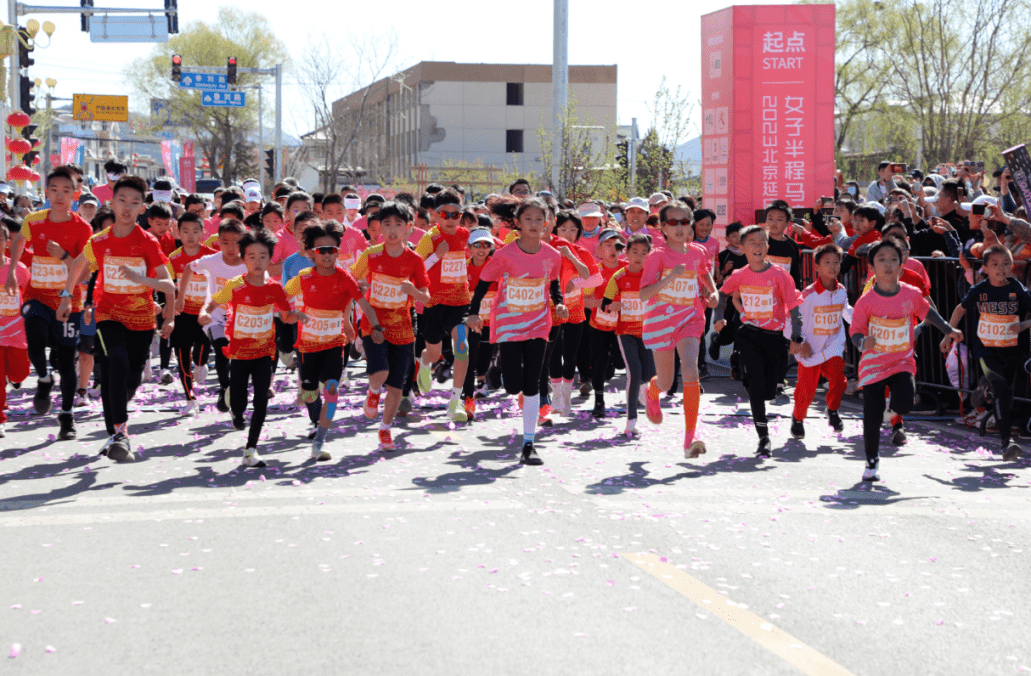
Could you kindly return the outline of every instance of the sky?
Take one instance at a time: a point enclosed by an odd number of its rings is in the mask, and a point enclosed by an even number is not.
[[[298,59],[308,37],[324,31],[330,39],[346,41],[351,30],[375,31],[376,22],[389,21],[400,39],[397,71],[425,60],[475,63],[551,64],[553,5],[549,0],[531,0],[521,3],[486,3],[481,0],[447,0],[446,10],[428,11],[424,0],[391,0],[388,12],[372,13],[368,4],[334,3],[317,0],[292,0],[289,17],[284,17],[282,0],[249,0],[242,8],[265,15],[278,36]],[[637,0],[630,5],[586,0],[569,0],[570,30],[568,52],[570,65],[618,65],[617,123],[626,125],[636,116],[642,134],[652,119],[651,104],[665,74],[670,90],[679,86],[692,102],[699,101],[701,89],[700,16],[727,7],[732,3],[672,2],[665,0]],[[124,73],[127,64],[152,52],[153,44],[91,44],[77,14],[27,14],[19,17],[20,26],[29,18],[53,21],[57,27],[49,45],[41,31],[30,77],[57,80],[54,96],[71,98],[72,94],[132,94]],[[284,131],[296,135],[310,130],[312,121],[294,101],[304,101],[295,75],[288,70],[284,77]],[[179,0],[181,29],[193,21],[213,22],[220,3]],[[696,105],[690,138],[700,135],[701,113]],[[123,0],[95,0],[98,7],[131,6]],[[161,0],[138,0],[138,7],[163,7]],[[789,4],[787,0],[769,0],[762,4]],[[271,111],[274,98],[267,94],[265,104]],[[305,33],[298,26],[316,26]],[[60,0],[61,7],[72,2]],[[599,9],[611,5],[612,11]]]

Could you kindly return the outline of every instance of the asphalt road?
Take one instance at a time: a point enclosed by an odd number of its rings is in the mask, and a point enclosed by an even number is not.
[[[12,395],[8,438],[0,440],[0,650],[0,674],[627,674],[1007,674],[1031,669],[1029,461],[1004,463],[994,439],[984,440],[954,424],[911,423],[909,445],[895,450],[884,436],[881,484],[864,485],[858,400],[847,398],[846,433],[836,436],[814,406],[805,441],[788,440],[788,419],[773,420],[774,458],[753,460],[755,437],[739,383],[721,379],[705,381],[700,432],[710,452],[698,460],[683,459],[680,397],[669,401],[661,428],[641,420],[642,439],[622,439],[621,395],[609,394],[610,418],[600,424],[589,417],[591,401],[576,397],[580,415],[538,435],[544,467],[520,467],[521,422],[513,401],[498,394],[487,400],[476,423],[443,423],[444,390],[422,400],[396,435],[403,448],[389,455],[376,451],[376,427],[361,416],[361,388],[350,388],[327,446],[334,460],[316,465],[309,460],[304,416],[291,406],[290,375],[283,373],[261,450],[270,467],[246,471],[238,465],[244,436],[211,407],[192,421],[160,409],[182,402],[175,387],[143,386],[129,425],[140,460],[119,466],[97,455],[104,436],[99,409],[80,414],[77,442],[55,442],[56,419],[29,415],[33,381]]]

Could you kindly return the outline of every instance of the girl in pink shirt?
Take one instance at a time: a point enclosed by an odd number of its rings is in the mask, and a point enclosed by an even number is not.
[[[4,410],[6,399],[6,385],[7,381],[17,384],[23,382],[29,376],[29,363],[25,330],[21,310],[23,291],[29,282],[30,275],[27,267],[22,263],[13,261],[4,255],[10,238],[10,233],[6,224],[0,222],[0,279],[6,279],[10,266],[14,265],[17,288],[10,295],[0,288],[0,438],[5,436],[4,427],[7,419]]]
[[[478,315],[481,301],[494,281],[499,283],[490,311],[491,342],[499,344],[499,359],[506,391],[513,395],[522,395],[524,438],[521,462],[530,465],[544,464],[534,448],[535,433],[540,405],[540,381],[552,320],[548,299],[554,302],[556,315],[561,321],[568,318],[559,283],[562,255],[554,248],[542,242],[549,211],[544,202],[536,198],[530,198],[519,203],[515,210],[515,224],[520,233],[519,238],[499,249],[484,267],[469,307],[467,324],[471,330],[478,332],[483,328]]]
[[[914,351],[914,325],[924,320],[940,329],[954,340],[963,340],[963,334],[949,325],[928,302],[917,288],[897,281],[903,256],[900,247],[889,238],[875,243],[868,253],[876,278],[875,285],[856,302],[850,331],[853,342],[862,353],[859,365],[859,383],[863,388],[864,410],[864,443],[867,461],[863,476],[864,481],[879,481],[879,453],[880,429],[886,404],[886,391],[890,390],[892,410],[903,416],[913,408],[916,366]]]
[[[696,457],[706,452],[705,443],[694,438],[700,399],[700,389],[697,366],[700,343],[705,324],[705,308],[709,299],[714,307],[716,287],[711,274],[712,260],[705,248],[693,243],[693,215],[687,206],[675,201],[661,209],[660,220],[667,245],[653,250],[645,260],[641,279],[640,298],[646,307],[642,337],[646,348],[652,350],[657,374],[651,379],[646,399],[646,413],[652,424],[662,423],[662,413],[659,401],[660,393],[672,387],[675,376],[675,349],[679,354],[683,370],[685,426],[684,449],[686,457]]]

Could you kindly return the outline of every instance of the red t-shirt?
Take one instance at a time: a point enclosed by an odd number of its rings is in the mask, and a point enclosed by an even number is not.
[[[168,261],[155,237],[136,225],[126,237],[116,237],[110,227],[93,236],[86,245],[84,252],[92,271],[98,272],[94,295],[94,314],[97,322],[110,320],[119,322],[131,330],[144,331],[154,329],[156,325],[152,289],[141,284],[136,284],[124,278],[119,269],[124,264],[139,274],[153,277],[157,268],[166,265]]]
[[[492,282],[488,291],[481,302],[478,314],[484,326],[489,326],[490,320],[490,309],[497,291],[498,286],[497,282]],[[473,266],[471,258],[467,263],[467,270],[469,287],[471,291],[475,291],[480,279],[481,274],[490,258],[489,255],[482,266]]]
[[[185,303],[183,313],[198,316],[207,299],[207,278],[205,274],[194,271],[189,284],[186,289],[179,289],[179,293],[185,293]],[[190,255],[181,247],[172,252],[168,257],[168,266],[171,277],[178,282],[188,264],[205,256],[216,253],[214,249],[201,245],[196,255]]]
[[[175,238],[170,231],[169,231],[158,237],[158,241],[164,254],[168,256],[177,249]]]
[[[376,311],[377,320],[384,329],[386,340],[396,345],[405,345],[415,340],[409,309],[412,303],[412,298],[401,290],[402,281],[411,281],[417,289],[423,289],[430,286],[422,256],[405,247],[399,256],[393,258],[385,250],[385,245],[379,244],[365,250],[351,270],[356,280],[368,280],[369,288],[366,298]],[[373,329],[364,315],[361,321],[362,335],[371,335]]]
[[[33,212],[25,217],[21,232],[26,241],[26,249],[33,252],[28,262],[23,255],[22,261],[30,270],[31,279],[23,300],[37,300],[56,311],[60,303],[60,293],[65,287],[67,280],[68,264],[81,254],[93,233],[91,226],[76,214],[72,213],[69,221],[55,223],[49,220],[50,209]],[[69,256],[64,260],[51,257],[47,251],[47,241],[55,241]],[[82,311],[82,301],[78,293],[72,296],[72,312]]]
[[[592,312],[590,324],[595,329],[607,331],[612,331],[616,330],[619,320],[619,315],[611,310],[602,311],[599,307]],[[622,269],[622,265],[618,264],[614,267],[610,268],[601,263],[599,270],[602,276],[602,284],[592,290],[595,299],[599,299],[605,296],[609,281],[618,271]]]
[[[27,267],[18,262],[14,263],[17,286],[14,294],[10,295],[0,288],[0,347],[9,347],[27,349],[27,343],[21,311],[23,292],[28,285],[30,276]],[[6,264],[0,267],[0,278],[6,280],[12,261],[8,258]],[[0,386],[6,387],[6,382],[2,382]]]
[[[320,275],[315,268],[306,268],[286,283],[285,291],[291,298],[300,294],[304,303],[304,312],[309,318],[307,323],[298,324],[298,336],[295,346],[302,353],[317,352],[346,345],[347,341],[343,331],[344,324],[351,319],[343,314],[347,304],[361,298],[361,293],[351,272],[337,268],[329,275]]]
[[[431,302],[428,307],[438,304],[450,306],[463,306],[469,304],[471,297],[467,277],[466,265],[469,230],[459,226],[453,234],[444,233],[435,225],[419,241],[416,251],[424,260],[434,253],[442,241],[448,244],[448,253],[426,271],[430,281],[429,292],[431,296]]]
[[[274,309],[283,313],[291,311],[284,289],[279,283],[269,280],[264,285],[258,286],[248,283],[242,275],[228,281],[225,287],[213,296],[212,300],[224,307],[226,312],[226,336],[230,343],[222,348],[226,358],[244,360],[276,356],[275,329],[273,322]]]
[[[577,324],[586,321],[585,309],[585,290],[578,286],[570,292],[566,292],[566,288],[569,282],[575,279],[583,281],[573,265],[564,258],[560,282],[563,292],[564,303],[569,313],[568,323]],[[599,266],[591,254],[577,243],[573,243],[568,245],[578,258],[588,269],[590,277],[599,273]],[[596,293],[599,289],[603,290],[603,286],[587,289],[586,293]],[[556,247],[560,245],[551,244]]]
[[[626,266],[616,271],[609,280],[605,288],[604,296],[615,302],[619,302],[621,306],[616,332],[617,335],[628,335],[642,337],[643,323],[645,315],[645,307],[639,296],[643,270],[632,274]]]

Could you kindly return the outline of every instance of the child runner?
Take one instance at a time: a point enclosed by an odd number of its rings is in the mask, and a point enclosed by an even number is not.
[[[66,167],[56,167],[47,177],[46,192],[51,208],[27,215],[20,231],[10,242],[10,260],[21,261],[24,249],[32,248],[31,259],[25,264],[30,268],[31,280],[24,294],[23,315],[29,358],[38,376],[37,387],[33,402],[37,414],[45,416],[52,408],[51,394],[55,381],[45,352],[49,343],[57,353],[57,367],[61,380],[61,410],[58,416],[60,428],[58,440],[75,439],[77,435],[72,411],[77,383],[75,364],[82,308],[82,298],[77,287],[80,279],[74,279],[68,288],[70,313],[65,325],[56,319],[56,314],[69,278],[70,264],[80,256],[92,234],[91,226],[71,210],[76,183],[72,171]],[[15,268],[9,265],[5,286],[7,294],[14,294],[18,290]]]
[[[914,402],[916,364],[914,354],[914,320],[927,321],[956,340],[963,340],[963,334],[944,321],[916,288],[897,280],[902,262],[902,252],[894,240],[881,240],[870,248],[869,255],[876,277],[875,287],[860,297],[854,308],[851,338],[861,353],[859,368],[859,384],[863,389],[864,411],[864,441],[866,461],[863,481],[879,481],[879,435],[885,408],[886,390],[890,391],[892,409],[903,416],[910,411]]]
[[[597,419],[604,419],[606,412],[606,406],[604,400],[604,389],[610,361],[610,353],[620,349],[616,333],[619,317],[618,310],[601,311],[601,307],[609,281],[623,266],[620,260],[624,247],[622,236],[615,230],[607,229],[598,234],[596,247],[600,264],[598,268],[602,283],[593,290],[592,297],[586,303],[591,312],[589,335],[589,343],[591,383],[595,400],[592,416]]]
[[[712,274],[717,285],[723,282],[719,266],[720,245],[718,239],[711,235],[716,218],[716,214],[712,210],[706,209],[698,209],[693,212],[695,233],[694,243],[702,246],[710,254],[712,266]],[[709,377],[704,349],[699,349],[698,362],[699,378],[703,379]],[[705,312],[705,323],[702,335],[704,348],[704,338],[709,332],[713,309],[706,307]]]
[[[191,417],[197,415],[199,408],[194,390],[195,376],[206,376],[206,366],[210,343],[198,321],[198,316],[207,299],[207,289],[206,278],[199,274],[193,274],[188,285],[179,284],[176,299],[183,298],[183,309],[177,312],[176,326],[169,339],[176,356],[180,382],[183,386],[187,402],[181,412],[185,416]],[[201,244],[204,235],[203,222],[200,216],[191,212],[186,212],[177,220],[182,246],[171,253],[168,265],[172,277],[181,283],[185,268],[194,261],[217,252]]]
[[[106,427],[110,437],[104,448],[109,458],[118,462],[134,461],[127,430],[128,405],[140,383],[149,356],[155,328],[153,291],[173,295],[176,289],[166,266],[167,260],[157,240],[137,224],[137,219],[145,210],[146,182],[138,176],[124,176],[115,183],[112,201],[115,225],[90,238],[82,252],[69,267],[67,280],[57,315],[58,321],[66,321],[72,310],[72,294],[87,265],[91,271],[98,272],[95,294],[95,314],[97,325],[98,360],[101,376],[101,396]],[[174,329],[173,305],[169,303],[164,310],[163,334],[167,337]]]
[[[743,382],[748,393],[754,423],[759,439],[757,457],[771,457],[772,447],[769,436],[765,402],[777,397],[777,388],[786,370],[788,354],[797,354],[800,350],[802,321],[799,308],[802,298],[787,270],[767,261],[768,237],[762,226],[749,226],[741,231],[741,245],[748,258],[748,266],[735,271],[727,278],[721,289],[719,305],[714,315],[714,329],[720,332],[726,323],[723,316],[728,301],[733,296],[740,300],[742,325],[736,334],[735,349],[739,356]],[[784,335],[785,324],[790,315],[791,336],[790,347]]]
[[[683,401],[685,420],[684,457],[695,458],[707,451],[704,442],[694,439],[700,400],[700,388],[697,368],[700,343],[705,323],[705,306],[715,306],[716,285],[712,277],[712,260],[706,248],[692,242],[693,213],[687,205],[678,201],[666,204],[660,211],[659,218],[666,245],[649,253],[643,267],[639,297],[646,307],[642,335],[645,347],[653,352],[657,375],[651,378],[646,401],[646,412],[651,423],[661,424],[662,416],[659,400],[660,394],[672,386],[675,376],[675,354],[679,353],[683,374]]]
[[[837,280],[841,268],[842,250],[834,244],[823,244],[814,251],[813,260],[818,279],[803,290],[800,311],[802,318],[802,336],[804,341],[799,348],[797,381],[794,393],[795,401],[791,433],[797,440],[805,437],[804,423],[808,409],[814,398],[821,376],[827,379],[826,407],[829,424],[837,433],[844,430],[838,411],[847,383],[844,373],[845,330],[842,320],[852,323],[852,307],[848,304],[847,291]]]
[[[444,335],[450,335],[454,346],[453,385],[448,407],[448,416],[457,423],[469,420],[461,397],[468,365],[469,349],[464,318],[470,299],[466,266],[466,250],[470,231],[458,224],[461,217],[461,196],[451,188],[436,194],[436,212],[437,224],[424,235],[415,251],[424,259],[430,282],[429,290],[431,299],[424,309],[422,316],[425,327],[425,348],[418,360],[417,385],[424,395],[432,388],[431,367],[440,357]]]
[[[297,321],[298,313],[291,311],[286,295],[281,285],[266,275],[276,244],[275,237],[263,229],[243,234],[238,243],[247,272],[228,281],[222,289],[212,296],[197,319],[202,326],[212,322],[211,312],[220,307],[225,307],[228,344],[222,348],[230,362],[230,381],[229,394],[233,425],[238,430],[246,429],[244,414],[247,404],[249,382],[254,385],[253,411],[246,445],[243,454],[243,464],[249,467],[264,467],[265,463],[258,454],[257,445],[267,411],[268,395],[276,349],[273,313],[277,309],[285,322],[291,324]]]
[[[1016,375],[1023,372],[1022,366],[1028,356],[1029,342],[1025,329],[1031,327],[1031,321],[1022,321],[1031,311],[1031,295],[1023,285],[1012,277],[1012,254],[1004,245],[988,247],[983,253],[983,269],[988,277],[971,288],[953,312],[949,324],[957,329],[965,314],[969,312],[976,328],[970,347],[972,355],[979,363],[992,388],[997,426],[1001,437],[1004,461],[1017,461],[1023,450],[1011,437],[1013,382]],[[942,352],[947,354],[954,338],[948,334],[941,342]]]
[[[470,420],[475,412],[474,397],[483,397],[489,393],[486,382],[486,375],[495,352],[495,347],[490,341],[490,308],[497,290],[497,283],[493,282],[482,300],[478,315],[483,325],[480,332],[469,332],[468,338],[470,342],[470,367],[467,371],[464,392],[466,410],[470,415]],[[483,268],[494,252],[494,238],[489,230],[482,228],[472,228],[468,244],[471,253],[467,268],[470,289],[475,289],[478,284]]]
[[[207,287],[205,303],[222,290],[230,279],[246,273],[246,267],[240,256],[237,242],[247,230],[242,222],[235,218],[224,218],[219,222],[217,239],[218,253],[210,254],[192,262],[183,269],[179,284],[180,290],[176,302],[176,313],[184,312],[186,300],[185,291],[190,287],[194,275],[203,275]],[[215,356],[216,373],[219,384],[215,408],[224,413],[229,411],[229,404],[226,396],[230,383],[229,359],[223,351],[228,342],[225,332],[225,312],[218,308],[212,315],[212,320],[204,329],[210,339]],[[197,374],[194,381],[203,382],[204,378]]]
[[[721,280],[729,276],[733,271],[747,266],[748,262],[747,258],[740,247],[740,232],[744,226],[739,222],[733,222],[726,227],[725,238],[728,246],[719,253],[719,276]],[[726,323],[722,331],[713,331],[708,348],[710,357],[714,362],[719,360],[722,347],[733,343],[740,320],[736,307],[731,304],[726,307],[724,317]]]
[[[0,278],[7,279],[10,270],[13,269],[16,283],[14,293],[3,292],[0,296],[0,438],[5,437],[5,425],[7,418],[4,410],[6,403],[6,389],[8,381],[17,385],[24,381],[29,375],[29,363],[24,322],[21,313],[23,294],[29,282],[29,269],[19,261],[5,257],[6,248],[10,240],[10,226],[18,224],[12,218],[4,216],[0,225]]]
[[[613,275],[607,284],[599,314],[618,312],[619,317],[616,328],[616,333],[627,370],[627,424],[623,434],[629,437],[640,437],[640,432],[636,427],[638,403],[646,399],[651,380],[656,374],[653,352],[645,347],[642,337],[645,308],[640,298],[640,289],[645,260],[652,249],[651,238],[645,234],[630,235],[627,251],[628,264]]]
[[[171,219],[173,218],[171,206],[163,202],[155,202],[148,208],[146,216],[150,234],[157,238],[162,250],[166,257],[172,254],[177,248],[176,239],[172,231]],[[171,356],[173,349],[169,338],[163,338],[155,336],[159,358],[159,367],[158,382],[164,385],[171,384],[174,380],[170,370]],[[163,309],[168,301],[163,294],[157,293],[156,302]],[[151,376],[149,361],[144,373],[144,382],[150,381]],[[161,331],[164,313],[160,313],[158,317],[157,330]]]
[[[407,205],[390,201],[383,203],[375,217],[385,242],[366,249],[352,268],[355,279],[366,282],[368,303],[375,311],[374,317],[362,316],[361,330],[369,382],[369,388],[364,407],[366,418],[377,418],[381,390],[386,387],[383,415],[379,428],[380,450],[395,450],[391,426],[400,404],[403,388],[414,362],[413,344],[415,340],[410,309],[412,298],[426,304],[430,300],[428,292],[429,281],[422,258],[405,245],[413,226],[411,211]]]
[[[88,406],[91,398],[99,401],[99,373],[95,366],[94,350],[96,334],[96,322],[93,310],[93,294],[96,279],[95,274],[83,282],[84,290],[80,292],[85,298],[80,324],[78,389],[76,393],[75,406]],[[104,229],[113,225],[115,221],[113,212],[107,207],[103,207],[96,213],[91,221],[91,228],[95,235]],[[91,378],[94,378],[94,388],[89,388]]]
[[[468,326],[478,332],[483,328],[478,316],[481,302],[488,292],[492,282],[500,282],[491,310],[491,341],[500,345],[500,362],[506,391],[511,395],[523,394],[523,444],[521,463],[540,466],[543,462],[534,447],[540,400],[540,381],[552,320],[548,299],[553,300],[558,318],[568,318],[568,312],[563,304],[559,280],[563,255],[542,241],[549,212],[544,202],[536,198],[522,200],[516,209],[515,216],[520,238],[498,250],[484,268],[469,307]]]
[[[376,322],[376,312],[367,304],[350,272],[336,267],[344,227],[331,220],[324,226],[310,219],[304,230],[304,248],[315,256],[315,265],[305,269],[288,281],[285,290],[290,297],[302,296],[304,308],[296,346],[299,356],[302,395],[317,426],[310,457],[318,462],[332,459],[323,449],[338,400],[338,389],[346,361],[344,353],[347,344],[354,341],[356,335],[351,319],[352,306],[356,300],[363,305],[366,314]],[[325,393],[325,406],[319,397],[320,383]]]

